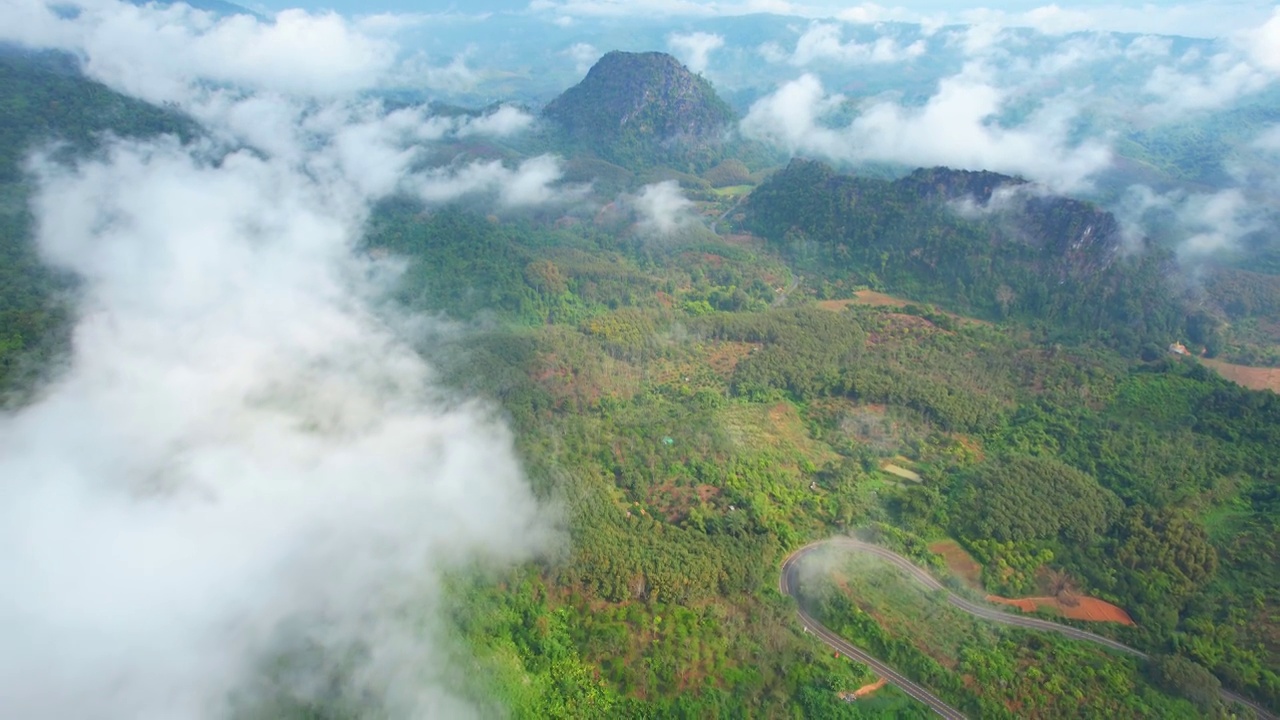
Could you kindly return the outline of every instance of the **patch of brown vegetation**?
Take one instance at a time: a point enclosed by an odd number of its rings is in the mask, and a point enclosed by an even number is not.
[[[981,589],[982,566],[975,560],[954,540],[946,540],[933,543],[927,547],[930,551],[943,557],[949,570],[971,587],[977,589]]]
[[[852,305],[860,305],[874,307],[902,308],[914,304],[923,305],[923,303],[915,303],[906,299],[871,290],[860,290],[855,292],[853,298],[834,300],[818,301],[817,306],[822,309],[837,312]],[[978,319],[943,311],[948,316],[963,323],[990,325],[988,321]],[[924,321],[927,325],[932,326],[928,321]]]
[[[982,462],[985,458],[985,452],[982,444],[979,439],[963,434],[954,434],[954,438],[956,442],[969,456],[970,461],[975,463]]]
[[[789,459],[781,461],[780,465],[795,470],[801,458],[806,458],[816,466],[821,467],[827,462],[840,460],[840,456],[828,446],[813,439],[804,421],[793,404],[782,402],[767,407],[739,405],[728,408],[725,414],[725,428],[735,443],[741,446],[756,449],[768,449],[782,451],[778,454]]]
[[[861,290],[855,292],[853,298],[818,301],[817,306],[822,309],[837,312],[852,305],[864,305],[876,307],[904,307],[911,303],[906,300],[872,290]]]
[[[899,313],[889,313],[884,316],[886,320],[881,328],[868,334],[867,341],[868,345],[876,345],[906,337],[936,330],[935,326],[925,318]]]
[[[692,485],[679,485],[670,480],[662,484],[652,487],[646,497],[647,503],[670,523],[678,523],[687,517],[691,509],[697,506],[707,504],[720,494],[721,489],[713,486],[704,484]]]
[[[699,265],[706,265],[714,268],[718,268],[722,266],[726,260],[724,256],[703,252],[687,252],[682,255],[682,260],[688,262],[690,266]]]
[[[752,247],[763,246],[764,242],[762,239],[750,234],[731,234],[720,237],[726,244],[743,247]]]
[[[1256,390],[1269,390],[1280,394],[1280,368],[1273,368],[1253,367],[1235,364],[1215,359],[1201,358],[1201,362],[1218,373],[1225,378],[1244,387]]]
[[[1069,598],[1043,597],[1010,599],[988,594],[986,599],[991,602],[1012,606],[1023,612],[1033,612],[1041,608],[1048,608],[1069,619],[1096,622],[1114,622],[1131,626],[1136,624],[1125,610],[1106,601],[1085,596],[1070,596]]]
[[[754,343],[731,341],[722,341],[708,345],[707,350],[707,364],[719,375],[726,378],[731,376],[738,363],[761,345]]]
[[[855,297],[853,301],[861,304],[873,306],[904,307],[910,303],[909,301],[883,293],[871,290],[861,290],[854,293]]]
[[[640,371],[628,363],[605,357],[590,357],[574,361],[554,352],[541,354],[536,364],[530,370],[530,377],[550,394],[558,407],[589,407],[598,403],[601,397],[608,396],[628,400],[638,392],[640,381]]]

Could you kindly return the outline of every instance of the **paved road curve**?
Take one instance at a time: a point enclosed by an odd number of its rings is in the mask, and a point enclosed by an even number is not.
[[[883,547],[849,538],[835,538],[807,545],[794,552],[783,563],[780,590],[799,601],[796,575],[798,567],[806,556],[822,548],[834,547],[876,555],[902,570],[929,589],[944,591],[950,604],[966,612],[990,621],[1013,626],[1053,632],[1072,638],[1096,643],[1117,651],[1147,659],[1147,654],[1111,639],[1090,632],[1040,619],[1018,615],[969,601],[947,590],[942,583],[910,560]],[[833,633],[801,609],[799,615],[808,628],[828,645],[868,665],[883,677],[945,718],[960,718],[964,716],[927,691]],[[1224,689],[1221,693],[1223,700],[1251,708],[1261,720],[1276,720],[1280,719],[1257,703]]]
[[[963,720],[967,717],[927,690],[834,633],[802,609],[797,609],[806,631],[815,635],[830,647],[868,666],[881,677],[886,679],[908,695],[930,707],[939,715],[950,720]],[[800,549],[788,557],[783,564],[779,590],[799,601],[797,570],[805,555],[821,547],[825,543],[816,543]]]

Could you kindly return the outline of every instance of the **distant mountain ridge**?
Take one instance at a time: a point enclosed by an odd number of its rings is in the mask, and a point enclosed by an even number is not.
[[[616,51],[603,55],[579,84],[569,89],[546,106],[542,114],[570,144],[589,150],[605,160],[630,168],[664,165],[687,171],[701,171],[720,161],[722,138],[737,119],[732,109],[717,95],[708,81],[693,73],[672,56],[658,52],[633,53]]]
[[[1030,246],[1037,247],[1050,256],[1058,258],[1058,278],[1097,273],[1109,267],[1124,251],[1126,244],[1122,229],[1114,215],[1092,203],[1064,196],[1050,194],[1022,178],[989,171],[969,171],[946,168],[928,168],[915,171],[894,183],[900,188],[921,198],[952,202],[969,200],[979,211],[1000,215],[1009,234]],[[1003,188],[1012,192],[998,199],[996,193]]]
[[[977,173],[938,168],[918,171],[896,181],[842,175],[820,161],[794,160],[753,192],[744,206],[748,227],[815,272],[846,278],[851,274],[865,284],[994,319],[1014,317],[1042,325],[1051,335],[1095,338],[1131,350],[1145,343],[1165,344],[1186,335],[1187,311],[1167,278],[1175,271],[1172,255],[1146,242],[1127,243],[1117,219],[1091,203],[1040,193],[1023,180],[990,172]],[[1028,188],[1002,199],[999,188]],[[969,197],[970,207],[956,203]]]

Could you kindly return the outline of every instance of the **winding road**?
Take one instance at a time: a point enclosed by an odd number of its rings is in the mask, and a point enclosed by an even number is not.
[[[945,592],[948,603],[968,613],[989,621],[1017,627],[1054,632],[1070,638],[1096,643],[1108,648],[1144,659],[1150,658],[1147,654],[1111,639],[1084,630],[1036,618],[1012,614],[993,607],[972,602],[953,593],[929,573],[908,559],[883,547],[851,538],[835,538],[803,546],[783,561],[779,590],[797,601],[798,614],[806,629],[832,648],[865,664],[907,694],[925,704],[944,718],[961,719],[965,716],[922,687],[832,632],[800,607],[798,568],[806,557],[819,550],[832,547],[875,555],[897,567],[930,590]],[[1225,701],[1248,707],[1262,720],[1280,720],[1277,716],[1253,701],[1224,689],[1220,692]]]
[[[751,193],[747,192],[740,195],[732,206],[721,214],[710,224],[709,228],[712,233],[717,233],[718,224],[726,218],[730,214],[736,210]]]

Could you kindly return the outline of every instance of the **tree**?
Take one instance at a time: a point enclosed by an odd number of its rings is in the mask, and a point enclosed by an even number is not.
[[[1209,713],[1219,707],[1221,683],[1210,671],[1197,663],[1178,655],[1154,655],[1146,667],[1148,676],[1154,684],[1167,692],[1184,697],[1193,702],[1202,712]]]

